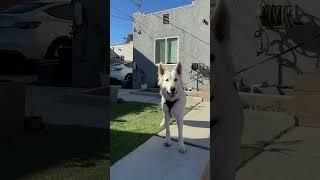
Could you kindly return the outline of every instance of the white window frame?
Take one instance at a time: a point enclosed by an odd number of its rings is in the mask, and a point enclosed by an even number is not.
[[[157,65],[159,65],[159,63],[156,63],[156,40],[163,40],[164,38],[165,42],[165,61],[164,65],[177,65],[175,64],[167,64],[167,39],[177,38],[177,42],[178,40],[177,45],[178,43],[177,48],[177,64],[180,61],[179,54],[180,45],[179,36],[174,36],[170,37],[156,38],[154,40],[154,59],[153,63]]]

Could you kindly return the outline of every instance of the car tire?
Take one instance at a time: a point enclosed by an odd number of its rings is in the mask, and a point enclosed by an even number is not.
[[[126,75],[124,80],[128,81],[132,81],[132,74],[130,73]]]
[[[72,40],[68,37],[60,37],[62,38],[57,38],[57,39],[53,41],[49,47],[45,56],[46,59],[59,59],[58,50],[59,48],[64,47],[71,47],[72,43]]]

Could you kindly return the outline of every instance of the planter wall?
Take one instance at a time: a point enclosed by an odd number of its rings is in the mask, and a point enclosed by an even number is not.
[[[1,122],[0,127],[0,134],[3,135],[11,135],[23,133],[24,129],[24,124],[25,104],[25,100],[26,92],[25,85],[21,83],[11,82],[6,82],[0,81],[0,113],[1,117],[0,118]]]
[[[110,86],[110,104],[112,105],[117,104],[118,96],[118,91],[121,86]]]
[[[256,94],[240,92],[239,94],[242,104],[249,109],[259,111],[283,112],[292,113],[293,113],[290,104],[292,101],[293,97],[291,96],[274,95],[268,94]]]
[[[64,95],[64,102],[69,103],[77,103],[89,105],[109,106],[110,104],[113,105],[117,103],[118,95],[118,89],[122,86],[110,86],[110,88],[102,87],[95,88],[87,90],[77,94],[68,94]]]

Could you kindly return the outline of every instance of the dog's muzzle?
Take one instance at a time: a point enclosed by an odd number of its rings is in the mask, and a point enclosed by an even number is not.
[[[178,92],[174,91],[170,93],[167,91],[167,93],[170,97],[174,97],[177,93]]]

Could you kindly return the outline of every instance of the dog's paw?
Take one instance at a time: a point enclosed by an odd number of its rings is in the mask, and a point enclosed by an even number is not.
[[[185,153],[186,151],[186,149],[184,143],[179,143],[178,147],[178,151],[181,153]]]
[[[164,145],[168,147],[171,146],[172,142],[171,143],[171,139],[167,139],[164,143]]]

